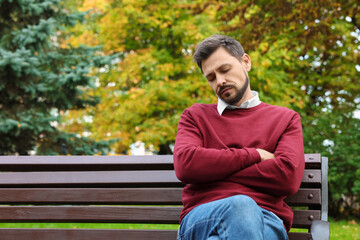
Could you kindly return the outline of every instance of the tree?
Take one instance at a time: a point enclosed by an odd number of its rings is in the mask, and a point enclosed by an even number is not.
[[[110,57],[96,55],[98,49],[84,46],[75,47],[61,45],[62,39],[66,38],[65,31],[66,27],[71,27],[84,18],[85,13],[69,13],[58,0],[35,1],[27,0],[15,0],[11,1],[1,0],[0,7],[0,154],[18,154],[25,155],[36,148],[38,154],[92,154],[105,151],[110,143],[98,142],[85,138],[80,138],[75,134],[70,134],[59,131],[56,127],[60,122],[62,114],[69,109],[79,109],[95,105],[99,100],[95,97],[85,93],[93,85],[92,79],[89,75],[92,69],[103,65],[109,62]]]
[[[95,38],[103,45],[106,53],[116,52],[120,54],[116,68],[104,78],[99,79],[99,86],[92,94],[101,96],[102,102],[95,108],[90,107],[81,113],[85,115],[91,113],[93,120],[92,124],[85,123],[86,127],[90,127],[90,131],[95,139],[106,139],[110,137],[121,138],[119,142],[114,145],[117,153],[125,152],[131,143],[141,140],[148,144],[152,144],[160,154],[171,153],[170,144],[175,142],[177,124],[183,109],[190,106],[195,102],[210,102],[215,100],[214,95],[192,61],[192,54],[196,43],[216,30],[215,25],[210,24],[211,15],[193,15],[194,2],[188,1],[147,1],[108,1],[94,8],[92,18],[96,20],[96,25],[89,24],[78,30],[83,34],[70,40],[73,44]],[[83,1],[82,8],[88,9],[92,1]],[[72,112],[69,117],[79,116],[79,112]],[[81,130],[84,125],[75,127]]]
[[[344,216],[355,215],[356,210],[355,205],[360,203],[359,178],[359,172],[354,170],[360,167],[359,155],[360,149],[357,144],[359,137],[359,119],[354,116],[354,111],[359,110],[360,88],[359,82],[360,60],[359,54],[360,44],[360,8],[356,1],[335,1],[326,0],[316,2],[304,1],[239,1],[229,4],[223,3],[217,4],[217,18],[222,31],[233,36],[243,42],[253,59],[253,69],[251,75],[251,81],[253,88],[259,90],[261,98],[265,101],[293,108],[301,114],[304,131],[305,152],[320,152],[329,158],[330,212],[332,216]]]

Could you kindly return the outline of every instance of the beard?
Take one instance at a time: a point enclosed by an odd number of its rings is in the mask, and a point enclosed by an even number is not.
[[[243,97],[249,85],[249,79],[248,74],[244,71],[246,78],[246,80],[244,84],[240,89],[236,88],[236,86],[232,85],[225,85],[221,87],[220,88],[218,92],[220,93],[223,89],[228,88],[235,88],[236,90],[236,95],[233,97],[229,99],[224,99],[218,94],[219,97],[226,103],[230,105],[234,105],[240,101]]]

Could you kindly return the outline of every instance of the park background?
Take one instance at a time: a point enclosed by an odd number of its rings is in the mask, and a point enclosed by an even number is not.
[[[252,69],[249,74],[252,89],[258,91],[261,101],[290,108],[302,115],[305,153],[319,153],[329,158],[329,212],[332,229],[332,239],[360,239],[360,195],[360,4],[357,0],[337,1],[324,0],[314,1],[265,1],[170,0],[166,1],[142,0],[79,0],[75,1],[43,0],[0,0],[0,155],[114,155],[131,154],[130,145],[143,144],[148,154],[171,154],[176,135],[177,124],[183,110],[195,103],[216,103],[216,97],[192,59],[192,55],[198,42],[213,34],[227,34],[240,41],[252,60]]]

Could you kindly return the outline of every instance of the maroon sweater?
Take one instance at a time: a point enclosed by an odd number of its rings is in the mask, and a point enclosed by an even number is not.
[[[247,195],[256,201],[259,206],[273,212],[283,220],[285,227],[289,231],[292,224],[293,212],[284,201],[285,197],[296,193],[300,185],[304,170],[304,155],[302,129],[299,115],[295,112],[286,108],[274,106],[264,103],[255,107],[243,109],[226,109],[221,116],[217,113],[217,104],[195,104],[184,111],[179,122],[174,152],[174,166],[177,177],[186,185],[183,191],[182,199],[184,206],[181,215],[181,219],[195,207],[201,204],[239,194]],[[276,158],[262,161],[256,147],[274,153]]]

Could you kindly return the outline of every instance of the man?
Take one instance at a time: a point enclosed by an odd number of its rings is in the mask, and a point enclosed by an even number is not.
[[[218,96],[218,104],[195,104],[184,111],[179,122],[174,152],[174,164],[177,177],[185,184],[182,198],[184,206],[181,215],[181,222],[177,239],[192,239],[196,240],[209,239],[267,239],[271,240],[286,239],[292,223],[293,211],[283,202],[286,197],[297,192],[304,172],[304,156],[302,132],[300,117],[296,112],[283,107],[274,106],[261,102],[257,92],[251,91],[248,73],[251,68],[251,59],[244,51],[240,43],[230,37],[221,35],[213,35],[197,45],[194,55],[194,60],[198,65],[211,87]]]

